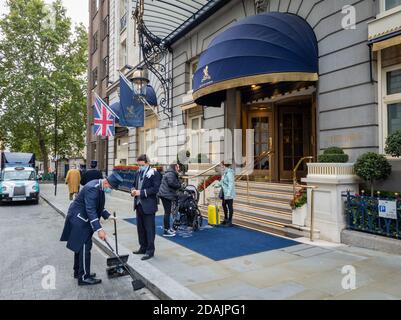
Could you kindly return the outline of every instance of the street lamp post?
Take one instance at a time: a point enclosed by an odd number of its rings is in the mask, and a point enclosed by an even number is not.
[[[58,150],[58,134],[57,130],[58,122],[58,102],[59,101],[55,100],[55,110],[54,135],[54,149],[55,159],[54,157],[55,163],[55,167],[54,184],[55,188],[54,191],[54,195],[57,196],[57,192],[58,174],[58,154],[57,156]]]

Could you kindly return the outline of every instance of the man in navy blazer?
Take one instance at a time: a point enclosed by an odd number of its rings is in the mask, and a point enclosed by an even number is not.
[[[93,285],[101,283],[101,280],[95,278],[96,274],[91,274],[90,271],[92,240],[93,233],[97,232],[100,239],[106,239],[106,234],[101,225],[99,220],[102,216],[103,219],[114,218],[108,211],[104,209],[105,203],[105,193],[111,193],[112,189],[116,189],[124,180],[117,174],[113,174],[105,179],[94,180],[86,184],[76,197],[74,201],[70,205],[66,219],[62,235],[60,241],[67,241],[67,248],[71,250],[75,253],[74,258],[74,278],[78,278],[78,285]]]
[[[155,248],[154,244],[156,231],[155,220],[155,215],[158,209],[158,205],[157,194],[159,190],[161,182],[161,176],[159,172],[149,166],[149,158],[145,155],[140,155],[137,160],[138,164],[140,167],[135,176],[134,183],[134,187],[131,191],[131,194],[134,198],[134,210],[136,210],[137,220],[137,225],[138,237],[140,246],[139,250],[132,252],[135,254],[144,254],[141,260],[148,260],[154,256]]]

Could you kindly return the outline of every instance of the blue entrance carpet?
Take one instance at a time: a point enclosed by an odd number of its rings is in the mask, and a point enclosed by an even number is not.
[[[188,229],[178,230],[176,237],[163,237],[213,260],[218,261],[273,250],[284,248],[299,244],[298,242],[252,230],[236,226],[230,228],[220,227],[210,227],[205,219],[202,227],[199,231],[193,232]],[[156,216],[156,232],[158,236],[163,236],[163,216]],[[129,219],[125,219],[128,223],[136,224],[136,217]]]

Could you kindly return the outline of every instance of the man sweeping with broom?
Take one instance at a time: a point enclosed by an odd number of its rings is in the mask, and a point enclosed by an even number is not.
[[[66,219],[64,228],[60,241],[67,241],[67,248],[71,250],[75,253],[74,258],[74,278],[78,279],[78,285],[95,285],[101,283],[101,279],[96,279],[96,274],[91,274],[90,271],[92,240],[92,236],[96,231],[101,240],[105,240],[107,236],[100,223],[99,219],[103,216],[103,219],[114,218],[108,211],[104,209],[105,205],[105,193],[111,193],[112,189],[116,189],[123,181],[120,175],[113,173],[107,179],[94,180],[86,184],[76,197],[74,201],[70,205]]]

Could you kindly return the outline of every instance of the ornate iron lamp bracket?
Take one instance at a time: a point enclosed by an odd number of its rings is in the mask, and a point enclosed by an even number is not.
[[[172,109],[171,92],[172,83],[171,70],[163,64],[163,59],[168,58],[169,53],[171,53],[171,49],[163,43],[161,39],[154,35],[146,26],[143,19],[144,7],[144,0],[137,1],[136,9],[135,9],[132,14],[135,21],[139,39],[139,43],[144,66],[157,78],[161,85],[162,94],[159,100],[159,105],[162,109],[162,111],[168,118],[169,123],[171,122],[173,111]]]

